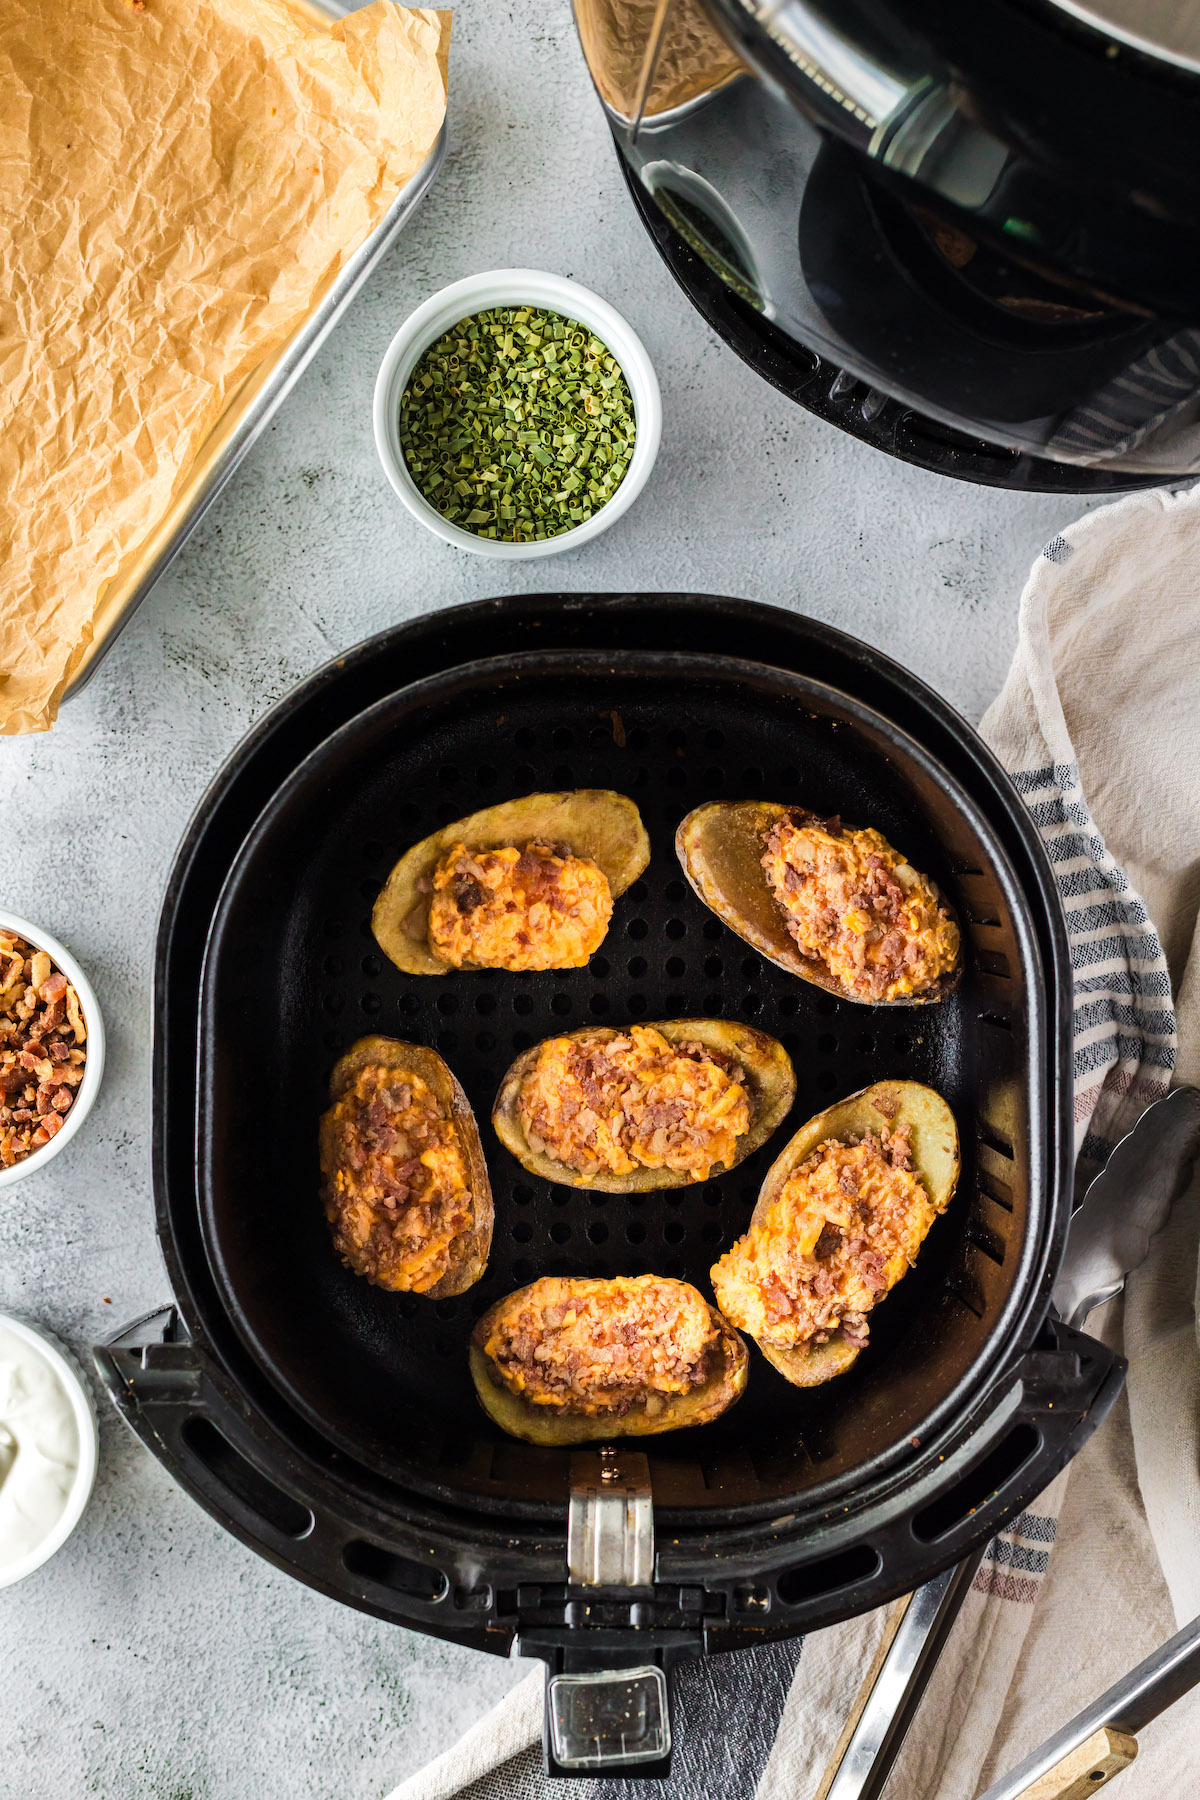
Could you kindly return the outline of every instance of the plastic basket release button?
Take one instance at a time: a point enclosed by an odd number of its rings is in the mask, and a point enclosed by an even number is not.
[[[663,1670],[653,1665],[629,1670],[557,1674],[548,1683],[548,1710],[552,1753],[563,1769],[611,1768],[657,1761],[668,1754],[671,1746],[666,1679]]]

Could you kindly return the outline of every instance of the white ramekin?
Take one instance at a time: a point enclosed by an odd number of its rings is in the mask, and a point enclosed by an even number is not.
[[[513,559],[541,557],[579,547],[604,531],[626,511],[644,487],[656,457],[661,435],[661,398],[654,370],[643,344],[623,317],[595,293],[565,277],[526,268],[481,272],[442,289],[414,311],[396,333],[382,361],[374,390],[374,433],[378,453],[391,485],[412,515],[448,543],[482,556]],[[403,392],[420,357],[431,344],[462,319],[487,309],[522,304],[538,307],[581,322],[606,344],[624,373],[632,397],[636,427],[635,447],[627,472],[612,498],[585,523],[542,541],[515,543],[483,538],[444,519],[421,494],[406,467],[400,444],[400,406]]]
[[[74,1358],[50,1333],[22,1318],[0,1313],[0,1325],[31,1344],[55,1372],[70,1400],[78,1433],[79,1459],[74,1481],[64,1509],[54,1529],[27,1556],[0,1572],[0,1588],[10,1586],[28,1576],[50,1559],[64,1544],[81,1519],[92,1493],[98,1464],[98,1429],[96,1413],[86,1380]]]
[[[43,1168],[49,1160],[60,1152],[79,1130],[96,1097],[102,1078],[105,1053],[105,1035],[99,1007],[93,988],[73,955],[60,943],[39,927],[20,917],[0,909],[0,928],[14,932],[37,950],[44,951],[77,992],[88,1033],[84,1076],[70,1110],[65,1114],[63,1127],[48,1143],[11,1167],[0,1169],[0,1189]]]

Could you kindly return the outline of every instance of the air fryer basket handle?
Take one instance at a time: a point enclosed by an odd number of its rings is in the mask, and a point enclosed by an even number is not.
[[[174,1305],[165,1306],[137,1320],[92,1351],[98,1372],[120,1416],[186,1493],[227,1531],[284,1572],[335,1599],[386,1620],[494,1654],[507,1655],[515,1634],[512,1624],[496,1617],[488,1581],[516,1581],[511,1565],[490,1568],[481,1587],[478,1549],[470,1543],[459,1557],[453,1540],[436,1541],[352,1492],[318,1480],[289,1443],[260,1423],[229,1389],[209,1355],[192,1340]],[[522,1558],[519,1572],[535,1580],[561,1579],[561,1561],[549,1550]]]
[[[552,1775],[664,1778],[671,1761],[670,1684],[680,1660],[803,1633],[866,1611],[912,1590],[976,1550],[1037,1495],[1091,1434],[1120,1389],[1124,1364],[1107,1348],[1050,1317],[1036,1343],[978,1404],[956,1447],[868,1521],[807,1528],[794,1539],[794,1560],[778,1545],[765,1562],[740,1553],[723,1536],[704,1553],[674,1534],[659,1541],[651,1567],[639,1551],[618,1581],[600,1564],[563,1582],[562,1540],[550,1537],[493,1545],[447,1536],[313,1480],[311,1468],[235,1394],[170,1305],[136,1322],[94,1351],[98,1369],[122,1417],[186,1491],[226,1529],[280,1569],[333,1597],[386,1619],[493,1653],[535,1656],[547,1663],[546,1757]],[[637,1459],[622,1451],[619,1464],[627,1476]]]
[[[646,1779],[667,1777],[671,1763],[670,1673],[678,1654],[697,1653],[699,1643],[653,1648],[636,1644],[567,1655],[568,1667],[555,1666],[565,1659],[547,1648],[543,1741],[547,1774],[558,1777],[626,1776]],[[530,1640],[522,1640],[520,1648],[527,1652],[535,1648]]]

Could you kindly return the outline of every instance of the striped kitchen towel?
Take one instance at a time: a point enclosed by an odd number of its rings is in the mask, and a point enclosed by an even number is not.
[[[1184,980],[1185,1046],[1200,1065],[1200,955],[1188,964],[1200,882],[1200,497],[1142,493],[1091,514],[1048,543],[1022,595],[1018,649],[1004,688],[980,728],[1009,770],[1046,843],[1067,919],[1074,973],[1074,1090],[1079,1177],[1085,1183],[1145,1106],[1168,1088],[1178,1044],[1169,963]],[[1159,1561],[1138,1488],[1127,1410],[1121,1404],[1078,1460],[989,1547],[887,1789],[896,1800],[968,1800],[1174,1628]],[[803,1639],[712,1659],[680,1669],[676,1711],[679,1746],[670,1782],[588,1780],[571,1788],[584,1800],[819,1800],[850,1704],[871,1667],[886,1627],[885,1608]],[[540,1746],[542,1673],[539,1666],[453,1750],[399,1786],[388,1800],[547,1800],[560,1789],[542,1778]],[[1140,1340],[1157,1359],[1145,1390],[1185,1395],[1169,1415],[1143,1406],[1137,1463],[1167,1467],[1200,1518],[1200,1387],[1182,1361],[1164,1372],[1161,1334],[1147,1328]],[[1161,1731],[1175,1785],[1190,1772],[1200,1788],[1200,1730],[1184,1702]],[[1123,1800],[1156,1800],[1165,1764],[1151,1750],[1123,1775]],[[1150,1513],[1169,1520],[1173,1501],[1160,1481]],[[1187,1278],[1195,1287],[1200,1189]],[[1150,1260],[1143,1287],[1161,1279]]]
[[[1090,515],[1046,545],[1022,596],[1018,649],[1004,689],[982,721],[981,732],[1004,762],[1041,832],[1056,876],[1069,930],[1074,976],[1074,1078],[1079,1182],[1084,1186],[1139,1114],[1169,1086],[1176,1055],[1176,1026],[1166,957],[1139,887],[1147,857],[1144,818],[1156,801],[1146,782],[1152,736],[1163,729],[1163,755],[1170,766],[1197,725],[1175,683],[1195,666],[1195,638],[1173,620],[1161,652],[1175,664],[1148,658],[1142,592],[1145,564],[1135,545],[1192,515],[1193,500],[1140,494]],[[1180,899],[1155,893],[1175,916]],[[1102,833],[1085,794],[1104,812]],[[1189,521],[1175,551],[1188,553]],[[1105,835],[1119,847],[1119,862]]]
[[[1098,833],[1084,799],[1076,763],[1013,772],[1014,782],[1034,817],[1053,862],[1071,939],[1074,980],[1074,1039],[1075,1119],[1083,1135],[1077,1146],[1080,1179],[1086,1181],[1106,1160],[1115,1142],[1129,1130],[1140,1111],[1167,1090],[1175,1056],[1175,1022],[1164,952],[1144,903]]]

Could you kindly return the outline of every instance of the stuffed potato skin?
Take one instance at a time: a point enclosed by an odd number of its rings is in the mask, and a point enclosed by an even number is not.
[[[921,1084],[900,1080],[879,1082],[842,1100],[808,1121],[791,1139],[766,1175],[751,1219],[748,1235],[766,1230],[772,1213],[790,1178],[825,1145],[843,1145],[904,1130],[910,1146],[910,1165],[923,1190],[921,1217],[887,1277],[887,1285],[876,1301],[884,1299],[902,1272],[905,1260],[913,1262],[931,1222],[945,1210],[954,1194],[961,1165],[958,1131],[951,1111],[940,1095]],[[795,1386],[816,1386],[846,1371],[857,1359],[863,1346],[841,1328],[831,1332],[826,1342],[784,1346],[748,1331],[766,1358]],[[740,1329],[747,1330],[737,1302],[737,1254],[745,1238],[714,1266],[713,1277],[718,1299]]]
[[[654,1435],[709,1423],[733,1405],[745,1389],[749,1359],[744,1341],[715,1308],[687,1284],[664,1277],[641,1276],[605,1279],[544,1277],[496,1303],[476,1322],[468,1357],[479,1401],[492,1420],[507,1434],[541,1446],[569,1446],[622,1436]],[[659,1290],[678,1290],[679,1297],[701,1311],[712,1342],[703,1378],[683,1392],[663,1393],[650,1391],[621,1410],[580,1411],[538,1403],[505,1382],[489,1348],[505,1321],[523,1308],[543,1311],[581,1301],[602,1309],[608,1296],[626,1299],[642,1288],[652,1297]]]
[[[766,958],[801,979],[858,1005],[911,1006],[938,1003],[954,990],[962,976],[961,948],[957,948],[952,964],[919,989],[881,998],[859,991],[837,975],[820,955],[804,955],[789,930],[787,913],[773,889],[762,863],[771,833],[782,824],[821,828],[830,823],[798,807],[765,801],[708,802],[685,816],[676,833],[676,853],[687,879],[699,898],[719,919]],[[937,910],[947,935],[958,945],[958,924],[952,909],[931,879],[912,870],[883,839],[880,845]],[[868,833],[843,827],[850,837],[866,837]]]
[[[650,859],[649,840],[635,802],[611,790],[581,789],[528,795],[489,807],[448,824],[411,847],[393,867],[372,911],[372,930],[381,949],[404,974],[446,975],[454,965],[436,953],[429,943],[429,914],[435,872],[442,858],[458,844],[475,853],[520,848],[536,843],[564,847],[572,856],[597,865],[614,900],[640,876]]]
[[[743,1070],[752,1105],[748,1131],[738,1138],[732,1161],[716,1169],[717,1174],[738,1164],[760,1147],[785,1119],[795,1097],[795,1077],[789,1055],[776,1040],[750,1026],[718,1019],[684,1019],[655,1022],[650,1026],[672,1046],[696,1043],[736,1063]],[[538,1043],[518,1057],[504,1077],[493,1108],[492,1123],[501,1142],[529,1172],[556,1183],[615,1193],[643,1192],[689,1185],[707,1178],[669,1167],[637,1167],[630,1172],[585,1174],[530,1143],[522,1117],[521,1098],[526,1078],[533,1072],[544,1045]],[[618,1028],[586,1027],[549,1042],[589,1040],[603,1044],[629,1035]]]
[[[330,1078],[330,1105],[321,1118],[319,1136],[323,1205],[336,1242],[350,1252],[343,1260],[369,1279],[378,1279],[355,1253],[346,1229],[348,1212],[362,1203],[355,1194],[345,1159],[344,1119],[340,1109],[364,1075],[378,1072],[401,1081],[415,1076],[431,1094],[449,1128],[444,1137],[457,1149],[466,1184],[466,1228],[451,1241],[448,1268],[434,1283],[415,1290],[432,1299],[447,1298],[465,1291],[480,1279],[487,1266],[493,1231],[494,1209],[489,1177],[477,1123],[464,1091],[442,1057],[426,1047],[374,1034],[359,1039],[337,1062]],[[376,1226],[387,1225],[386,1213],[377,1206],[369,1207]],[[394,1287],[401,1284],[386,1280],[377,1284]]]

